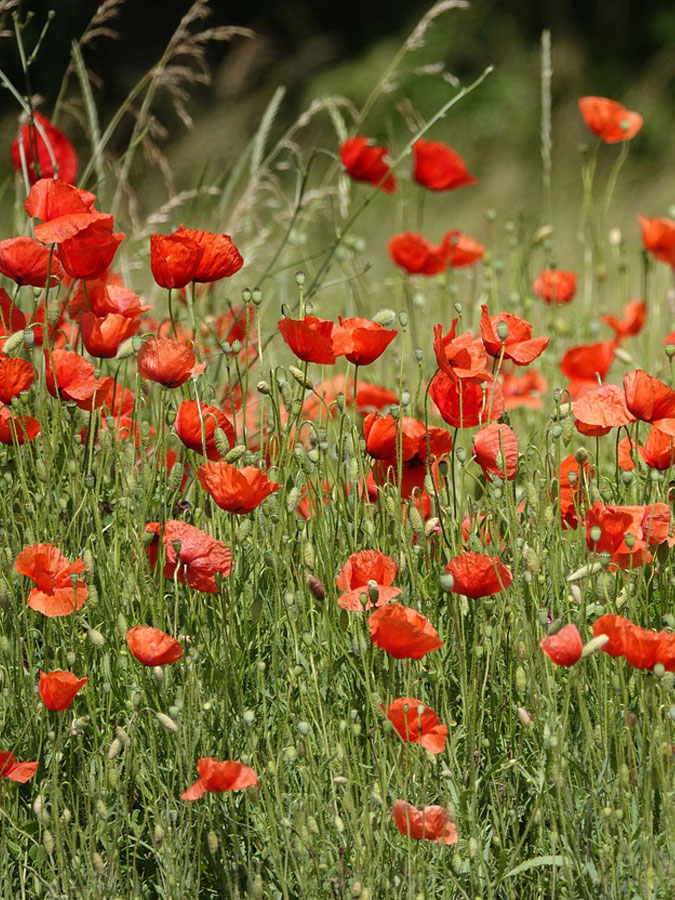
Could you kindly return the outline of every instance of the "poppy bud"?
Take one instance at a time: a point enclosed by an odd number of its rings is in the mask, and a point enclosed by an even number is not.
[[[372,321],[377,324],[387,327],[393,322],[396,316],[395,312],[389,308],[382,308],[374,315]]]
[[[265,895],[263,878],[258,873],[254,878],[250,880],[247,888],[252,900],[264,900]]]
[[[158,711],[155,715],[157,720],[162,727],[166,730],[171,733],[178,733],[178,725],[167,715]]]
[[[88,629],[87,635],[90,642],[94,647],[99,648],[103,647],[105,643],[105,638],[103,634],[99,631],[95,629]]]
[[[49,830],[45,830],[43,833],[42,842],[45,850],[48,855],[51,855],[53,851],[55,846],[55,842],[53,836]]]
[[[8,356],[17,348],[21,345],[24,340],[25,332],[22,330],[14,333],[8,338],[5,341],[3,347],[3,353]]]
[[[104,861],[102,857],[97,851],[92,854],[92,864],[95,872],[97,876],[102,877],[105,873],[105,865]]]
[[[532,725],[532,720],[528,712],[522,707],[518,707],[517,712],[519,719],[524,727],[528,728]]]
[[[116,737],[112,742],[108,750],[107,756],[108,760],[113,760],[118,755],[122,748],[121,741]]]

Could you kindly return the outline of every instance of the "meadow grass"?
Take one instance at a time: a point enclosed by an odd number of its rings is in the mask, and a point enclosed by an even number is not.
[[[391,155],[402,190],[394,197],[347,178],[336,149],[348,134],[368,132],[367,112],[407,54],[454,4],[439,3],[416,30],[359,112],[339,98],[322,100],[278,137],[273,127],[279,100],[274,100],[236,168],[171,197],[149,216],[139,203],[152,135],[154,99],[168,84],[186,114],[208,41],[245,37],[235,30],[202,30],[206,4],[197,2],[165,53],[110,122],[99,122],[85,67],[86,41],[74,44],[73,66],[59,103],[78,103],[85,114],[78,187],[90,189],[127,236],[113,264],[125,282],[152,304],[152,322],[111,359],[96,360],[96,377],[112,376],[136,396],[127,428],[50,394],[30,317],[45,291],[2,282],[30,324],[4,348],[7,355],[34,362],[34,385],[11,402],[12,415],[36,417],[42,429],[34,441],[0,445],[0,748],[40,766],[24,786],[0,779],[0,886],[7,898],[284,898],[526,900],[591,898],[672,900],[675,876],[674,675],[662,666],[642,669],[600,651],[560,668],[538,647],[542,638],[573,622],[586,642],[599,615],[618,612],[647,629],[672,629],[674,571],[666,545],[644,566],[614,572],[580,528],[562,527],[559,464],[572,453],[594,466],[576,505],[670,503],[670,472],[639,464],[628,474],[617,467],[617,433],[590,439],[578,433],[559,362],[566,349],[612,337],[602,318],[636,297],[647,301],[647,325],[619,349],[607,380],[615,383],[636,367],[673,383],[663,340],[672,327],[672,272],[620,233],[635,226],[612,217],[612,168],[593,174],[597,154],[620,175],[630,145],[593,144],[579,177],[577,254],[578,294],[569,305],[547,305],[531,291],[535,274],[555,261],[557,237],[546,193],[550,171],[547,113],[543,119],[542,219],[530,221],[487,209],[481,234],[487,252],[479,264],[429,278],[402,273],[386,258],[386,243],[396,231],[424,231],[429,206],[442,210],[445,195],[429,197],[425,208],[407,173],[413,140],[449,115],[462,127],[464,92],[480,89],[487,72],[449,90],[445,103],[410,136],[396,136]],[[452,428],[453,451],[423,478],[430,508],[405,495],[398,474],[370,495],[363,489],[373,465],[349,390],[325,387],[336,374],[394,391],[393,414],[446,428],[426,390],[435,370],[432,325],[459,319],[458,332],[480,333],[480,305],[526,317],[550,343],[535,365],[548,384],[540,403],[502,414],[520,441],[517,477],[486,479],[472,452],[476,428]],[[168,312],[167,295],[150,278],[148,235],[180,224],[231,233],[246,262],[233,278],[171,298],[176,328],[197,340],[207,370],[172,390],[141,377],[134,357]],[[420,661],[393,658],[371,642],[368,613],[341,609],[335,580],[350,554],[375,549],[395,560],[402,603],[426,615],[444,644]],[[261,467],[281,487],[248,515],[220,509],[194,476],[205,455],[184,447],[175,432],[176,412],[184,399],[222,405],[237,433],[217,446],[227,461]],[[297,361],[281,340],[276,320],[309,312],[324,318],[375,315],[399,334],[375,364],[357,369],[342,358],[333,366]],[[148,560],[146,523],[174,520],[190,523],[231,548],[232,569],[209,594],[183,583]],[[18,553],[37,542],[57,545],[69,560],[84,559],[88,598],[73,615],[48,619],[26,605],[31,584],[14,570]],[[466,549],[500,556],[514,577],[508,589],[472,600],[454,591],[444,565]],[[398,697],[418,697],[448,728],[447,744],[438,755],[401,740],[381,710]],[[258,787],[182,801],[201,757],[240,761],[257,772]],[[454,846],[399,834],[391,811],[397,800],[446,807],[459,835]],[[145,668],[130,653],[125,637],[135,625],[152,625],[179,639],[185,655],[173,665]],[[90,678],[67,711],[49,712],[36,692],[40,673],[58,669]],[[6,237],[30,233],[25,165],[3,196],[14,222]],[[314,115],[328,117],[336,132],[333,146],[319,149],[303,144],[303,128]],[[50,289],[49,309],[71,348],[83,352],[80,335],[58,319],[75,285]],[[234,343],[216,332],[216,316],[243,305],[248,325]],[[133,108],[134,125],[127,151],[112,159],[106,144]],[[324,482],[332,487],[307,518],[298,511],[305,493],[322,499]],[[32,112],[29,86],[14,86],[18,112]],[[27,74],[48,46],[48,32],[39,51],[23,46]],[[544,110],[551,96],[544,42]],[[629,435],[644,441],[648,427],[637,422]],[[44,339],[48,355],[59,339],[56,332]],[[398,430],[398,473],[404,448]]]

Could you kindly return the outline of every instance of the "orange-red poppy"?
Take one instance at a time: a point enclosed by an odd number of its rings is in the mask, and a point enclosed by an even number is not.
[[[596,501],[586,515],[586,531],[588,548],[598,553],[607,552],[610,556],[609,570],[613,571],[639,567],[652,560],[652,556],[648,548],[669,541],[671,518],[669,505],[662,503],[657,503],[645,506],[607,505]],[[600,534],[598,541],[593,538],[597,536],[596,527]],[[630,542],[625,539],[631,537]]]
[[[4,289],[0,288],[0,351],[4,345],[4,339],[19,331],[25,329],[26,323],[26,318],[22,311],[17,307],[12,299]]]
[[[87,352],[91,355],[98,358],[114,358],[122,342],[133,336],[139,331],[141,323],[138,318],[131,318],[116,314],[109,314],[99,317],[90,312],[85,312],[81,318],[82,339]]]
[[[332,321],[320,319],[311,315],[305,315],[303,319],[297,320],[287,317],[282,318],[278,323],[278,328],[284,340],[298,359],[307,362],[312,362],[320,364],[334,364],[337,357],[343,352],[337,340],[338,328]]]
[[[443,807],[436,805],[427,806],[420,810],[404,800],[399,799],[394,803],[392,812],[395,823],[401,834],[417,840],[424,839],[447,845],[457,844],[458,838],[456,827],[449,819],[447,810]]]
[[[95,279],[101,276],[110,266],[120,244],[125,238],[124,233],[113,233],[114,224],[112,215],[97,214],[85,227],[79,228],[73,236],[59,241],[53,240],[46,242],[58,244],[58,256],[64,270],[73,278]],[[55,223],[51,222],[37,227],[34,233],[39,240],[44,240],[44,230],[53,227]],[[42,236],[37,233],[42,229]]]
[[[675,391],[664,383],[642,370],[638,369],[624,376],[623,383],[627,408],[636,418],[650,423],[655,427],[669,435],[675,436]]]
[[[587,96],[579,99],[578,103],[581,114],[587,127],[606,143],[616,143],[632,139],[642,127],[643,119],[640,114],[629,110],[619,102],[603,97]]]
[[[244,259],[228,234],[217,234],[202,230],[185,228],[182,224],[176,233],[186,236],[195,242],[202,250],[197,263],[195,271],[189,280],[204,283],[211,283],[233,275],[243,267]]]
[[[420,274],[428,276],[437,275],[446,269],[448,262],[448,249],[444,240],[438,245],[433,244],[421,235],[413,232],[405,232],[393,236],[388,243],[389,254],[394,264],[402,268],[410,274]]]
[[[64,133],[54,126],[46,116],[37,111],[33,113],[33,122],[27,121],[22,128],[19,137],[12,142],[11,157],[15,171],[22,170],[22,154],[26,165],[29,180],[32,185],[39,179],[58,179],[68,183],[74,182],[77,176],[78,162],[76,153],[71,143]]]
[[[334,334],[334,350],[337,355],[344,355],[348,361],[355,365],[362,366],[369,365],[377,359],[396,336],[397,331],[363,318],[344,318],[338,316],[339,325]]]
[[[236,761],[219,761],[213,757],[198,759],[197,768],[200,778],[181,795],[181,799],[192,801],[199,799],[207,792],[218,793],[234,790],[242,790],[251,786],[258,786],[257,776],[253,769]]]
[[[344,592],[338,598],[338,604],[344,609],[351,611],[362,611],[376,606],[380,607],[388,603],[402,593],[401,589],[391,586],[396,575],[397,567],[393,559],[377,550],[364,550],[351,555],[342,568],[336,580],[337,587]],[[374,582],[377,587],[377,599],[375,605],[369,598],[369,582]]]
[[[64,275],[57,256],[47,247],[28,236],[21,236],[0,241],[0,273],[11,279],[19,285],[29,285],[35,287],[45,287],[48,278],[58,280]]]
[[[656,259],[675,267],[675,219],[667,218],[648,218],[638,214],[642,235],[643,245]]]
[[[32,365],[28,360],[5,356],[0,350],[0,404],[8,404],[23,391],[27,390],[33,384],[35,373]]]
[[[533,287],[535,294],[549,303],[565,304],[571,301],[576,293],[577,283],[577,276],[574,271],[555,270],[542,270],[533,283]]]
[[[440,719],[435,711],[418,699],[406,696],[398,698],[391,703],[388,708],[380,707],[404,742],[418,743],[432,754],[438,754],[444,750],[448,732],[447,726],[440,724]]]
[[[451,230],[444,235],[443,244],[447,253],[447,264],[452,268],[458,268],[471,265],[479,261],[484,257],[485,251],[484,247],[480,242],[465,235],[461,232],[457,230]]]
[[[24,208],[30,217],[38,218],[46,222],[75,213],[86,213],[94,211],[94,205],[96,197],[93,193],[76,187],[61,180],[55,180],[51,178],[42,178],[33,184],[27,198]]]
[[[477,184],[477,179],[470,174],[462,158],[450,147],[440,141],[428,141],[420,137],[413,145],[413,177],[417,183],[434,191],[441,191],[452,190],[467,185]]]
[[[159,286],[167,289],[182,288],[194,279],[205,248],[193,237],[184,230],[180,230],[168,235],[154,234],[150,236],[150,244],[151,256],[150,262],[153,278]]]
[[[434,628],[424,615],[395,601],[379,608],[370,615],[368,623],[372,642],[393,657],[400,659],[406,658],[420,660],[428,653],[440,648],[443,644]]]
[[[648,467],[662,471],[671,468],[675,463],[675,438],[671,435],[665,433],[652,425],[644,445],[637,448],[640,455]],[[628,453],[630,460],[630,447]],[[621,468],[633,468],[625,466]],[[620,443],[624,444],[625,439]]]
[[[477,462],[488,480],[492,480],[493,474],[501,479],[514,480],[517,471],[519,448],[517,436],[511,428],[505,424],[493,423],[482,428],[474,435],[473,444],[473,451]]]
[[[149,626],[135,626],[127,632],[126,639],[131,652],[136,659],[144,665],[150,667],[168,665],[181,659],[183,655],[183,647],[177,640],[159,629]]]
[[[549,343],[549,337],[532,338],[533,326],[524,319],[510,313],[503,312],[493,316],[489,316],[487,306],[482,305],[481,330],[481,336],[485,349],[490,356],[497,359],[501,358],[512,361],[516,366],[523,366],[528,365],[540,356]],[[506,337],[503,342],[497,332],[498,324],[503,322],[507,329]]]
[[[219,507],[235,514],[247,514],[257,507],[271,494],[282,487],[268,478],[266,473],[255,467],[249,466],[238,469],[223,460],[206,463],[198,468],[197,477],[201,485],[213,499]]]
[[[27,441],[31,441],[39,434],[41,429],[40,422],[36,419],[32,417],[13,417],[9,407],[0,405],[0,443],[7,445],[11,445],[16,441],[19,445],[23,445]]]
[[[110,283],[100,280],[79,281],[68,301],[68,312],[73,319],[83,313],[90,312],[100,319],[110,314],[115,314],[133,319],[150,309],[150,305],[143,305],[139,295],[123,284]]]
[[[164,576],[170,580],[176,576],[178,581],[203,592],[216,593],[218,589],[215,580],[215,575],[227,576],[231,570],[231,551],[225,544],[188,523],[177,520],[168,520],[162,530],[156,521],[146,524],[146,532],[154,534],[155,538],[146,548],[150,564],[154,567],[157,562],[159,534],[163,531],[164,558]]]
[[[60,349],[54,349],[49,353],[45,352],[45,372],[47,389],[52,396],[74,401],[80,409],[90,410],[101,406],[113,382],[113,378],[109,376],[96,378],[94,365],[76,352]]]
[[[37,585],[31,591],[27,600],[28,606],[48,617],[56,617],[68,615],[81,608],[87,598],[88,590],[86,583],[70,577],[85,572],[85,564],[81,558],[71,564],[57,547],[51,544],[35,544],[24,548],[18,555],[15,561],[15,571],[31,579]]]
[[[58,712],[63,711],[70,706],[79,690],[89,681],[88,677],[80,678],[69,672],[61,670],[55,670],[49,673],[40,672],[38,687],[39,694],[46,707],[50,710]]]
[[[556,665],[568,667],[574,665],[582,656],[583,644],[581,636],[576,625],[570,623],[554,634],[546,637],[540,641],[539,646]]]
[[[442,325],[438,324],[434,326],[433,332],[434,336],[433,347],[438,367],[450,380],[466,379],[484,381],[490,379],[486,368],[487,360],[483,343],[479,338],[474,338],[469,331],[457,336],[456,329],[458,319],[454,319],[445,337],[442,333]]]
[[[0,751],[0,777],[7,777],[8,779],[17,783],[25,783],[34,777],[40,764],[36,761],[30,762],[17,762],[14,754],[9,751]]]
[[[348,379],[345,374],[340,374],[333,377],[319,382],[312,393],[307,396],[304,402],[302,412],[303,418],[316,419],[326,414],[326,406],[331,407],[331,412],[335,414],[337,410],[335,403],[338,394],[343,393],[346,408],[352,407],[354,403],[354,379]],[[358,414],[365,417],[373,412],[382,411],[391,406],[398,404],[399,398],[396,393],[379,385],[366,382],[359,378],[357,383],[356,398],[356,405]],[[323,399],[323,404],[319,398]]]
[[[569,380],[568,388],[573,399],[577,399],[585,392],[598,386],[598,376],[601,382],[604,381],[615,357],[616,347],[615,339],[588,345],[581,345],[571,348],[564,354],[559,366],[560,370]]]
[[[472,599],[477,599],[494,595],[508,588],[512,581],[512,574],[509,568],[502,563],[498,556],[492,557],[488,555],[471,551],[467,551],[455,557],[446,564],[445,571],[453,576],[453,592],[464,595]]]
[[[206,450],[206,455],[209,460],[217,460],[221,458],[215,443],[215,433],[217,428],[223,429],[230,447],[234,446],[235,436],[233,425],[222,410],[216,407],[196,401],[183,401],[178,408],[175,424],[176,433],[185,446],[202,455]]]
[[[620,615],[606,615],[597,619],[593,624],[593,636],[607,635],[610,639],[601,649],[613,657],[624,656],[629,664],[634,667],[651,669],[658,663],[662,664],[667,671],[675,671],[675,634],[665,631],[657,632],[641,628]]]
[[[181,386],[193,375],[201,374],[205,368],[204,364],[197,364],[195,355],[191,347],[177,340],[163,337],[153,337],[143,343],[137,354],[137,363],[139,374],[143,377],[160,384],[170,389],[174,389]]]
[[[529,370],[520,376],[508,371],[502,371],[499,376],[504,398],[504,410],[509,411],[523,406],[533,409],[540,409],[543,405],[542,395],[546,392],[548,384],[537,370]]]
[[[645,321],[646,311],[646,302],[636,300],[626,302],[623,309],[623,318],[619,319],[612,315],[604,315],[601,319],[613,329],[617,343],[621,343],[625,339],[630,336],[636,336],[642,329]]]
[[[609,433],[611,429],[623,427],[635,421],[635,416],[627,409],[625,391],[615,384],[604,384],[587,391],[574,401],[572,406],[576,427],[579,432],[587,436],[600,436]]]
[[[471,379],[451,380],[444,371],[439,371],[432,380],[429,393],[444,421],[452,427],[461,428],[475,427],[498,419],[504,411],[504,398],[501,386],[489,374],[484,382],[478,382]]]
[[[340,154],[343,165],[346,171],[352,179],[377,186],[385,192],[390,193],[397,191],[398,187],[395,177],[385,159],[388,153],[388,148],[374,145],[365,136],[355,136],[344,141],[340,148]]]

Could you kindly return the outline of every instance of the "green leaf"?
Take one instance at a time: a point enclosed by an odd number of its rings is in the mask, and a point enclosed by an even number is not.
[[[525,861],[505,874],[505,878],[511,877],[517,875],[534,868],[542,866],[561,866],[567,864],[568,860],[561,855],[552,856],[548,855],[533,858]]]

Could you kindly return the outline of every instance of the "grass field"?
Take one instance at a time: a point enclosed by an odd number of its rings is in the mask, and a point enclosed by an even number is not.
[[[197,0],[155,66],[111,119],[100,120],[88,72],[95,30],[113,26],[111,3],[73,48],[72,64],[55,108],[35,110],[29,74],[49,47],[48,29],[35,46],[8,3],[0,10],[25,62],[25,84],[3,83],[16,105],[15,139],[4,165],[0,245],[0,884],[5,898],[180,900],[184,898],[474,900],[671,900],[675,895],[675,629],[672,501],[675,422],[675,227],[666,192],[646,183],[630,201],[631,148],[642,140],[641,110],[591,103],[575,110],[576,150],[557,177],[547,39],[542,44],[537,166],[523,212],[483,203],[492,174],[446,151],[446,125],[470,131],[472,103],[509,74],[487,69],[446,87],[433,110],[409,117],[410,128],[369,143],[369,114],[445,18],[460,14],[451,3],[438,3],[417,27],[358,109],[346,99],[321,97],[297,121],[280,129],[276,94],[233,165],[203,170],[148,211],[142,191],[171,165],[159,148],[155,104],[168,96],[187,113],[209,41],[248,39],[235,30],[204,31],[205,2]],[[130,134],[124,152],[109,152],[120,126]],[[565,211],[556,215],[561,183],[568,186]],[[312,143],[316,116],[326,143]]]

